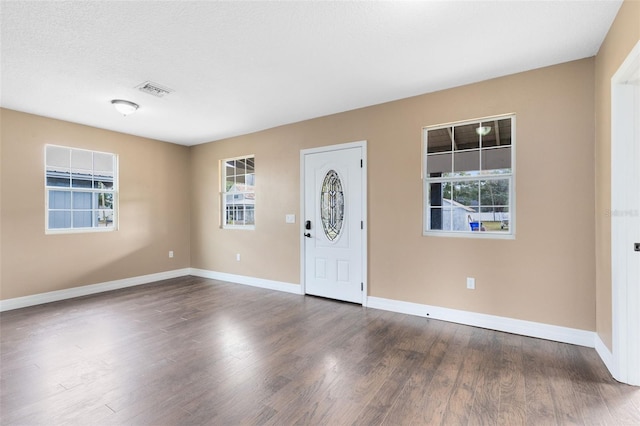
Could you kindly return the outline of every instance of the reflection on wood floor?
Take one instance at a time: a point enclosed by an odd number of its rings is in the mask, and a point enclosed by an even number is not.
[[[384,311],[312,297],[295,295],[194,277],[184,277],[107,293],[1,313],[1,358],[0,421],[3,425],[112,424],[184,425],[289,424],[358,425],[385,424],[455,425],[476,424],[504,425],[581,424],[640,425],[640,389],[615,382],[593,349],[569,345]]]

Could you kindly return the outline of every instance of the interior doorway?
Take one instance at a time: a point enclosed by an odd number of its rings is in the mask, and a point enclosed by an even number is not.
[[[640,387],[640,40],[612,78],[611,93],[612,114],[611,119],[611,233],[612,277],[613,375],[619,381]]]

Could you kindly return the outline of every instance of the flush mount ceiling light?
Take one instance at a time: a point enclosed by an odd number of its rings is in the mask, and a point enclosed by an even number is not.
[[[489,126],[480,126],[475,129],[477,134],[479,135],[486,136],[491,131],[491,127]]]
[[[115,99],[111,101],[111,102],[115,109],[119,112],[125,116],[134,113],[139,107],[139,105],[135,103],[125,100]]]

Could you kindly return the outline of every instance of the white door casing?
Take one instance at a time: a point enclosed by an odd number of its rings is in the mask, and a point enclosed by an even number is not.
[[[366,161],[366,141],[362,141],[305,150],[301,150],[301,280],[303,293],[366,305]],[[334,184],[334,190],[329,193],[321,194],[325,180]],[[324,199],[327,221],[323,224],[321,213]],[[311,228],[306,229],[308,220]]]
[[[612,336],[613,376],[619,381],[640,387],[640,251],[635,251],[635,244],[640,242],[640,40],[612,78],[611,87],[611,162],[611,245],[612,267]]]

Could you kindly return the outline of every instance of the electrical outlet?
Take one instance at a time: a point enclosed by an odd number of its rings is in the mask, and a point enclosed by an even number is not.
[[[236,261],[240,261],[241,259],[240,253],[237,253],[236,256]]]
[[[173,251],[169,251],[168,256],[169,258],[173,258],[174,257],[174,253]]]
[[[467,289],[475,289],[475,278],[469,277],[467,277],[466,281],[467,285]]]

